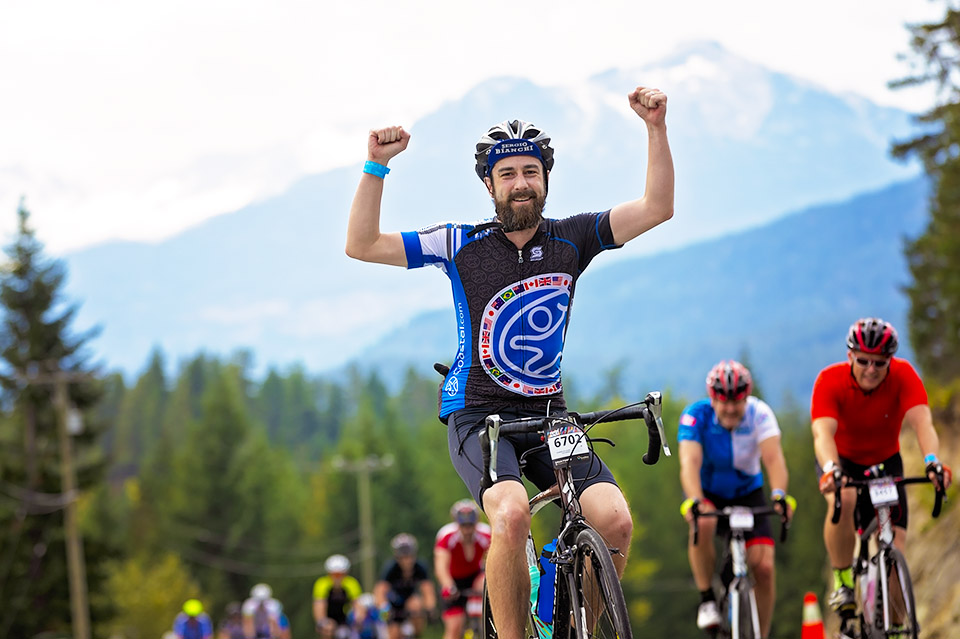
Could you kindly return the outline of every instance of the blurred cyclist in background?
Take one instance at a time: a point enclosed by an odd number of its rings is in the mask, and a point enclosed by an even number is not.
[[[280,616],[282,607],[279,601],[272,597],[272,590],[267,584],[258,583],[251,590],[250,597],[244,601],[241,607],[245,639],[269,639],[280,636]]]
[[[239,602],[230,602],[225,606],[224,616],[221,620],[217,632],[217,639],[245,639],[242,620],[241,605]]]
[[[379,615],[379,611],[373,595],[365,593],[355,599],[346,620],[346,628],[349,628],[349,639],[386,639],[386,625]]]
[[[390,639],[398,639],[402,636],[421,636],[424,627],[427,613],[434,613],[436,609],[436,594],[433,584],[430,580],[427,566],[417,558],[418,544],[416,538],[407,533],[400,533],[390,541],[394,559],[385,564],[373,593],[378,609],[386,611],[388,635]]]
[[[177,639],[213,639],[213,625],[209,616],[205,613],[201,602],[196,599],[189,599],[183,605],[182,611],[176,616],[173,626],[173,633]]]
[[[313,588],[313,613],[318,635],[325,639],[334,637],[338,628],[345,627],[347,615],[353,603],[362,593],[361,585],[356,579],[348,574],[351,566],[349,559],[340,553],[331,556],[325,561],[324,568],[327,574],[317,579]]]
[[[455,503],[451,509],[451,521],[438,531],[434,548],[434,572],[440,587],[444,610],[442,616],[444,627],[444,639],[459,639],[463,634],[467,601],[464,591],[482,592],[484,579],[484,557],[490,545],[491,531],[488,525],[479,521],[479,509],[473,500],[463,499]]]

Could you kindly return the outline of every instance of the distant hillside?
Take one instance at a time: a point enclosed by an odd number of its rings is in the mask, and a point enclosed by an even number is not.
[[[669,94],[668,123],[677,174],[676,219],[608,258],[606,262],[654,253],[767,222],[808,205],[842,199],[916,175],[917,166],[893,162],[886,152],[891,139],[907,136],[913,127],[908,113],[829,92],[733,55],[714,44],[700,42],[645,68],[609,70],[578,86],[542,87],[514,77],[488,81],[412,125],[411,147],[391,163],[383,204],[384,230],[416,229],[439,220],[474,220],[492,214],[488,196],[473,172],[471,151],[479,134],[496,121],[518,117],[532,120],[551,133],[557,150],[547,213],[559,217],[586,210],[600,210],[642,194],[647,141],[641,120],[627,106],[626,94],[640,82],[663,87]],[[335,368],[426,308],[444,308],[443,278],[433,270],[413,273],[350,261],[343,254],[346,217],[361,167],[353,166],[305,178],[281,195],[218,217],[159,244],[110,243],[68,255],[68,295],[83,302],[78,318],[80,326],[102,325],[104,330],[94,346],[110,365],[131,372],[143,366],[153,345],[161,346],[172,362],[203,349],[220,353],[247,346],[257,355],[259,365],[301,362],[312,371]]]
[[[598,257],[579,282],[563,361],[565,383],[579,391],[595,391],[608,370],[622,367],[623,390],[637,395],[643,389],[660,388],[692,399],[702,393],[705,374],[717,360],[747,354],[760,387],[771,402],[780,404],[788,392],[798,401],[806,402],[818,369],[845,356],[845,330],[858,316],[879,315],[900,327],[904,345],[901,354],[911,356],[905,321],[907,302],[900,288],[908,281],[902,239],[920,233],[927,219],[927,182],[919,178],[841,203],[811,208],[762,227],[655,256],[605,263],[606,254]],[[410,363],[425,372],[433,361],[451,361],[455,351],[453,312],[447,310],[422,314],[363,353],[359,362],[374,363],[390,379]]]

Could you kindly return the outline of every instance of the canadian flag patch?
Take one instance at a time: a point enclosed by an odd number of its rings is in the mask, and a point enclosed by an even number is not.
[[[696,418],[690,414],[686,413],[681,416],[680,420],[680,424],[684,426],[694,426],[696,423]]]

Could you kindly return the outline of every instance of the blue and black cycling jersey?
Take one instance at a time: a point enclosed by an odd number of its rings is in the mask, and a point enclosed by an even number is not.
[[[441,389],[440,418],[445,418],[452,412],[470,406],[521,406],[545,410],[548,402],[555,408],[564,408],[560,368],[564,339],[577,279],[593,258],[603,250],[615,248],[608,212],[586,213],[559,220],[544,219],[532,239],[520,250],[498,228],[448,223],[402,234],[409,269],[432,264],[443,269],[451,281],[458,331],[458,352]]]

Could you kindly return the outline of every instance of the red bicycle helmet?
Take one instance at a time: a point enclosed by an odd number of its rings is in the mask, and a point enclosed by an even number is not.
[[[847,335],[847,347],[851,350],[855,350],[867,353],[888,356],[895,354],[899,346],[897,330],[889,323],[879,318],[863,318],[858,320],[850,328]]]
[[[715,365],[708,375],[706,381],[707,390],[710,398],[725,401],[734,401],[742,399],[748,396],[752,388],[752,378],[748,369],[740,363],[734,360],[724,360]]]

